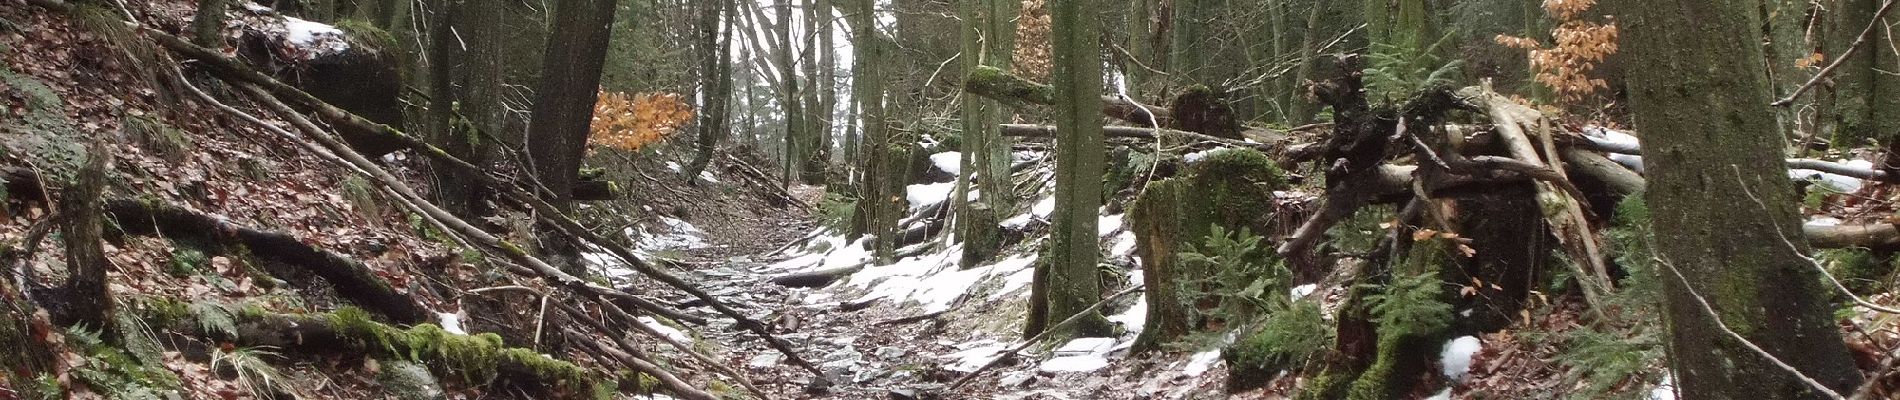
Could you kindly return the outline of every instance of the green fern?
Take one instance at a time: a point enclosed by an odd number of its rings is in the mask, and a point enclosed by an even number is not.
[[[1383,329],[1395,335],[1418,334],[1427,334],[1445,329],[1452,318],[1452,306],[1442,301],[1443,285],[1435,271],[1422,274],[1396,277],[1380,292],[1367,297],[1373,319]]]
[[[1182,297],[1191,303],[1209,296],[1218,298],[1218,308],[1204,311],[1202,317],[1233,321],[1247,320],[1269,308],[1288,283],[1291,273],[1277,258],[1270,257],[1261,246],[1262,238],[1244,228],[1237,232],[1230,232],[1216,224],[1211,226],[1209,235],[1200,247],[1190,243],[1177,255],[1182,264],[1192,270],[1209,272],[1200,279],[1184,280],[1182,291],[1191,295]],[[1191,311],[1200,309],[1197,304],[1185,304]]]
[[[214,351],[211,360],[211,368],[216,372],[228,367],[236,375],[238,385],[246,389],[253,397],[269,399],[276,398],[277,393],[293,393],[294,388],[285,385],[287,378],[281,371],[268,363],[271,358],[284,358],[271,346],[253,346]]]
[[[1369,100],[1391,102],[1398,101],[1426,88],[1451,85],[1460,74],[1464,61],[1457,59],[1447,60],[1439,54],[1442,49],[1452,44],[1454,35],[1448,34],[1423,48],[1387,43],[1373,43],[1368,58],[1371,64],[1363,72]]]

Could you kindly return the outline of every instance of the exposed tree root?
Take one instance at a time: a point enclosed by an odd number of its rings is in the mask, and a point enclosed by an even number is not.
[[[420,323],[434,315],[409,296],[396,290],[364,264],[344,255],[310,245],[287,233],[261,230],[237,224],[227,219],[179,207],[129,199],[114,199],[106,203],[106,210],[125,233],[137,235],[154,235],[176,240],[182,239],[208,243],[227,243],[245,246],[257,257],[303,268],[322,278],[336,288],[337,294],[355,304],[398,323]]]

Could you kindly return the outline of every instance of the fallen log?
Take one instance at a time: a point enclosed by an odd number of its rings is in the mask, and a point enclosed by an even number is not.
[[[398,323],[417,323],[429,320],[433,314],[409,295],[399,292],[367,266],[347,256],[310,245],[289,233],[261,230],[241,225],[224,218],[178,207],[137,200],[115,199],[106,202],[105,209],[119,228],[127,234],[159,236],[174,240],[188,240],[209,243],[228,243],[244,246],[255,257],[302,268],[330,283],[339,296],[357,305]]]
[[[1054,90],[1052,86],[1022,78],[992,67],[983,67],[971,73],[964,81],[964,90],[972,94],[989,98],[1013,107],[1024,108],[1030,105],[1051,105],[1055,103]],[[1139,103],[1120,96],[1105,95],[1101,98],[1106,116],[1129,123],[1137,127],[1180,129],[1173,116],[1174,111],[1166,107]],[[1256,126],[1242,127],[1241,137],[1266,142],[1277,141],[1290,136],[1284,132]],[[1205,135],[1209,132],[1194,132]]]
[[[542,391],[559,398],[583,397],[602,381],[586,369],[569,362],[550,358],[530,349],[504,347],[500,337],[493,334],[461,335],[448,332],[432,324],[422,324],[403,329],[372,320],[365,311],[347,308],[331,313],[278,314],[232,305],[193,306],[173,301],[149,301],[138,305],[138,313],[154,328],[243,347],[270,346],[278,352],[322,356],[365,355],[370,358],[411,360],[431,367],[440,376],[457,379],[471,385],[497,384],[534,391]]]
[[[1801,158],[1786,158],[1787,167],[1791,169],[1806,169],[1862,179],[1888,183],[1900,183],[1900,177],[1883,170],[1870,167],[1862,167],[1836,162],[1822,160]],[[1574,146],[1608,153],[1641,156],[1642,152],[1638,143],[1632,143],[1598,140],[1586,137],[1568,137],[1561,141]]]

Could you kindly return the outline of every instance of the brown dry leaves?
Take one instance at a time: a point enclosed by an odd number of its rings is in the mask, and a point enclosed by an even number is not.
[[[1582,14],[1595,5],[1596,0],[1547,0],[1542,3],[1546,13],[1560,24],[1550,32],[1555,44],[1547,48],[1535,39],[1502,35],[1497,36],[1494,41],[1507,47],[1528,50],[1530,63],[1537,72],[1535,79],[1551,89],[1564,101],[1573,102],[1609,86],[1605,80],[1591,76],[1597,65],[1618,51],[1617,40],[1620,32],[1614,23],[1598,23],[1582,19]]]
[[[637,150],[645,145],[659,141],[673,134],[693,120],[694,108],[684,102],[681,95],[675,93],[659,92],[642,93],[630,96],[624,93],[602,91],[596,104],[592,124],[590,128],[589,144],[630,151]]]

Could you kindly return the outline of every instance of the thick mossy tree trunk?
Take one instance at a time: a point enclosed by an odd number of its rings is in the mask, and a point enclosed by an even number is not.
[[[964,248],[960,263],[963,268],[970,268],[988,260],[999,251],[1002,243],[998,226],[999,214],[1007,211],[1013,199],[1009,183],[1010,148],[999,134],[1002,106],[993,100],[978,96],[965,96],[963,100],[962,109],[964,137],[957,192],[958,236],[963,239]],[[1015,37],[1013,22],[1020,4],[1014,1],[996,0],[960,0],[959,16],[963,23],[961,34],[962,54],[975,56],[961,57],[965,77],[984,65],[1007,71],[1012,65]],[[968,201],[973,176],[981,201]]]
[[[607,45],[616,8],[614,0],[560,0],[555,8],[552,26],[563,27],[552,31],[548,36],[526,144],[533,173],[536,179],[552,193],[547,202],[563,209],[571,207],[572,189],[577,181],[589,131]]]
[[[1053,218],[1047,279],[1048,307],[1047,321],[1061,321],[1080,313],[1102,297],[1098,266],[1100,240],[1097,225],[1102,199],[1101,191],[1104,159],[1103,114],[1100,100],[1103,73],[1098,39],[1100,22],[1094,15],[1093,1],[1081,0],[1050,0],[1055,86],[1058,101],[1054,108],[1058,129],[1055,201],[1057,205]],[[1101,336],[1110,333],[1110,325],[1097,314],[1068,327],[1078,337]]]
[[[485,164],[497,150],[492,135],[503,130],[502,73],[500,37],[502,4],[496,0],[438,0],[431,4],[429,61],[430,105],[428,110],[430,142],[460,159],[479,165]],[[473,219],[490,214],[483,206],[487,191],[470,172],[438,163],[434,166],[436,203],[460,217]]]
[[[688,182],[698,182],[697,177],[710,163],[719,142],[728,135],[732,84],[731,46],[732,29],[722,29],[722,15],[732,6],[728,0],[716,0],[702,6],[699,26],[701,59],[700,64],[704,71],[702,86],[705,92],[696,143],[697,147],[695,155],[683,171],[683,178]]]
[[[1780,398],[1818,399],[1827,397],[1731,338],[1730,330],[1835,391],[1850,391],[1861,380],[1831,316],[1832,306],[1817,270],[1802,256],[1807,250],[1801,231],[1794,187],[1780,168],[1782,155],[1763,67],[1758,8],[1754,2],[1663,1],[1622,3],[1618,20],[1626,25],[1624,44],[1630,57],[1629,88],[1637,127],[1645,134],[1642,143],[1648,186],[1645,196],[1656,237],[1655,250],[1663,265],[1659,278],[1665,283],[1669,346],[1680,391],[1687,399]],[[1703,305],[1712,305],[1717,315],[1709,315]]]

